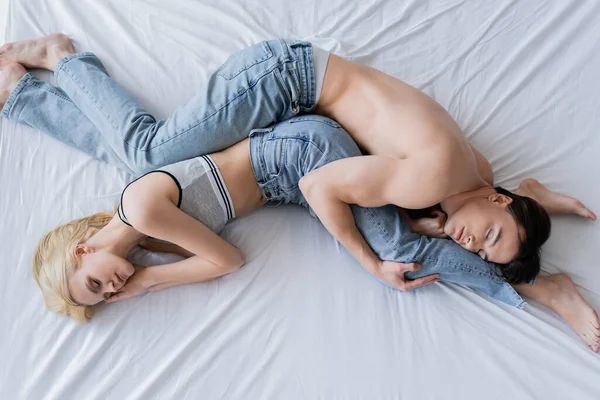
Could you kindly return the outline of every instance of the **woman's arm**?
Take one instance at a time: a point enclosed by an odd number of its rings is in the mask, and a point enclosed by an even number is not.
[[[106,300],[105,303],[110,303],[131,298],[150,291],[156,291],[168,288],[174,286],[207,281],[220,277],[227,273],[234,272],[234,268],[226,269],[202,258],[198,256],[194,256],[183,260],[169,264],[137,269],[133,276],[129,278],[123,288]]]
[[[120,291],[111,297],[107,302],[112,302],[132,297],[148,291],[158,290],[173,286],[206,281],[214,279],[237,270],[244,262],[243,256],[239,250],[213,232],[206,226],[185,213],[175,206],[171,200],[165,197],[148,195],[150,196],[139,196],[136,207],[132,207],[127,211],[128,220],[136,230],[149,236],[169,242],[189,252],[192,256],[184,260],[139,270],[130,278]]]

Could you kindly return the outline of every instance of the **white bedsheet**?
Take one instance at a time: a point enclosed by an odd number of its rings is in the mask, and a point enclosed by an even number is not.
[[[104,308],[87,327],[46,312],[30,271],[30,257],[40,235],[55,225],[98,210],[111,208],[128,176],[33,131],[2,120],[0,136],[0,210],[3,271],[0,287],[0,398],[5,399],[180,399],[596,399],[600,397],[600,357],[587,349],[565,323],[547,309],[533,303],[525,312],[512,309],[457,286],[439,284],[404,294],[389,290],[368,276],[326,232],[299,207],[269,208],[231,223],[224,235],[243,250],[249,262],[237,273],[214,282],[165,290]],[[476,147],[491,160],[498,182],[513,190],[523,177],[534,176],[553,190],[570,193],[600,213],[600,134],[600,2],[575,0],[535,2],[503,0],[473,1],[367,0],[350,4],[343,0],[290,2],[275,0],[195,1],[125,0],[10,0],[6,30],[7,40],[29,39],[58,30],[72,35],[78,49],[95,51],[112,75],[160,117],[187,101],[231,52],[266,38],[283,37],[311,40],[326,49],[380,69],[422,89],[448,108]],[[600,310],[600,224],[566,217],[553,218],[553,234],[544,249],[543,268],[548,272],[565,271],[573,277],[587,300]],[[50,74],[36,73],[47,80]]]

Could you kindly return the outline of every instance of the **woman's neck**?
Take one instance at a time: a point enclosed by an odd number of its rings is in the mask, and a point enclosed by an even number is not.
[[[130,251],[134,247],[148,236],[139,232],[132,227],[122,222],[116,214],[109,223],[86,241],[85,244],[93,247],[97,249],[105,249],[118,256],[126,258]]]

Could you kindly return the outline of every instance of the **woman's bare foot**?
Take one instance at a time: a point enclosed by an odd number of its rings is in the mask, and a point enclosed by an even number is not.
[[[0,72],[0,110],[2,109],[8,98],[10,94],[14,89],[20,80],[27,72],[25,68],[21,65],[17,63],[12,63],[4,66]]]
[[[534,285],[523,284],[521,285],[515,285],[515,289],[521,294],[531,298],[551,308],[569,324],[578,334],[585,343],[596,353],[600,347],[600,321],[596,312],[583,298],[579,293],[569,276],[561,273],[549,276],[538,276]]]
[[[52,70],[61,59],[67,55],[74,53],[74,49],[70,40],[66,35],[55,33],[34,40],[30,40],[8,43],[0,47],[0,69],[11,63],[18,63],[27,68],[42,68]]]
[[[565,274],[558,274],[547,277],[554,285],[555,290],[552,297],[551,308],[558,314],[567,321],[572,328],[579,334],[583,341],[595,351],[598,351],[598,346],[600,346],[600,321],[596,312],[583,298],[578,292],[570,277]]]
[[[550,215],[555,214],[574,214],[596,221],[596,215],[590,210],[584,206],[582,202],[574,198],[549,191],[541,183],[534,179],[529,178],[524,180],[517,189],[516,194],[529,197],[537,201]]]

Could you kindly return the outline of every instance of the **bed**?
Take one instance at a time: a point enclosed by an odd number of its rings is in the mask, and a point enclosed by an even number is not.
[[[31,253],[41,235],[55,225],[114,205],[129,176],[31,130],[3,120],[0,127],[0,201],[3,274],[0,284],[0,398],[39,399],[485,399],[597,399],[600,395],[600,355],[592,353],[566,324],[546,308],[532,301],[522,312],[458,286],[441,283],[407,293],[393,292],[368,276],[320,224],[299,207],[268,208],[230,223],[223,235],[243,250],[248,262],[239,272],[210,283],[167,289],[103,308],[86,327],[46,311],[30,271]],[[382,70],[425,91],[450,111],[471,141],[491,162],[498,183],[513,190],[524,177],[535,177],[550,188],[579,198],[593,210],[600,213],[600,134],[600,3],[592,0],[514,1],[510,0],[464,1],[368,0],[349,4],[343,0],[294,2],[274,0],[193,1],[127,0],[10,0],[0,8],[7,41],[34,38],[57,30],[71,35],[78,50],[93,50],[103,61],[111,74],[158,116],[166,116],[206,82],[210,73],[232,52],[264,39],[279,37],[310,40],[328,50]],[[543,271],[569,273],[586,299],[600,311],[600,224],[569,217],[554,217],[552,235],[543,250]],[[136,256],[148,264],[164,262],[167,257],[140,251]],[[51,73],[36,71],[36,76],[52,81]]]

